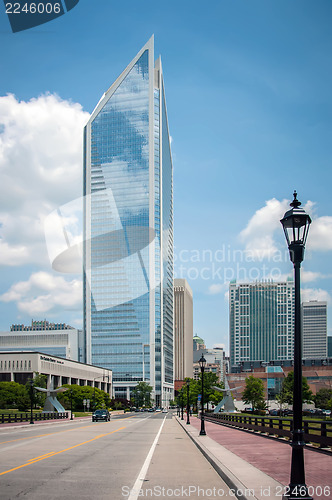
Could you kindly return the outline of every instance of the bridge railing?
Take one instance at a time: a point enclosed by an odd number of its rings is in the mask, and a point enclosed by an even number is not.
[[[0,414],[0,424],[6,423],[30,421],[31,413],[20,413],[4,414]],[[60,413],[56,412],[50,413],[45,413],[39,412],[37,413],[33,413],[33,420],[36,421],[46,420],[61,419],[68,418],[68,412],[64,412]]]
[[[283,438],[291,438],[293,422],[292,418],[283,418],[271,416],[248,415],[244,415],[220,413],[213,413],[205,412],[205,420],[219,424],[250,430],[264,434],[271,435]],[[332,447],[332,420],[327,421],[309,420],[303,420],[304,440],[307,443],[313,443],[318,444],[322,448],[327,448]]]

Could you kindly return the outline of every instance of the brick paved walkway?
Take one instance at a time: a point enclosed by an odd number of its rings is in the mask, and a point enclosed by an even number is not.
[[[248,462],[260,470],[284,485],[288,485],[290,480],[291,446],[287,443],[285,443],[248,432],[246,432],[206,421],[205,426],[206,432],[209,437],[230,451]],[[306,477],[307,486],[314,487],[315,498],[332,499],[332,455],[323,454],[313,450],[304,449]],[[190,421],[191,425],[200,430],[200,419],[191,416]],[[330,494],[320,494],[320,488],[327,487],[325,493],[330,490]]]

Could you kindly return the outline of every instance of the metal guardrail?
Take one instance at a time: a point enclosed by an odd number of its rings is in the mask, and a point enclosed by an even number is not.
[[[223,414],[205,413],[204,418],[208,421],[222,425],[226,425],[236,427],[242,429],[251,430],[263,434],[285,438],[291,438],[292,434],[292,430],[293,420],[289,418],[283,418],[271,416],[263,416],[255,415],[251,416],[232,414]],[[332,420],[327,421],[307,420],[303,420],[304,442],[319,444],[319,448],[327,448],[332,447]]]
[[[31,413],[24,413],[4,414],[0,414],[0,424],[6,423],[30,421]],[[33,420],[36,421],[46,420],[61,419],[68,418],[68,412],[60,413],[56,412],[52,413],[45,413],[39,412],[37,413],[33,413]]]

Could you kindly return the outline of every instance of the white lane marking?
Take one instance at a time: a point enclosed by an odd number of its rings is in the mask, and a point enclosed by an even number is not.
[[[161,433],[167,414],[165,416],[157,434],[147,456],[143,465],[138,475],[134,485],[127,500],[137,500],[144,480],[150,464],[153,454]]]

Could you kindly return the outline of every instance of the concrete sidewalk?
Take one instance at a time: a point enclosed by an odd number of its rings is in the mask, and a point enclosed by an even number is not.
[[[289,483],[290,477],[291,447],[288,443],[266,438],[262,436],[209,422],[205,422],[206,436],[199,436],[201,421],[196,417],[190,417],[190,425],[186,425],[186,419],[182,421],[176,416],[179,423],[228,485],[228,486],[239,491],[238,497],[248,500],[258,499],[263,500],[280,500]],[[332,456],[315,451],[305,449],[306,482],[311,496],[325,500],[332,498]]]

